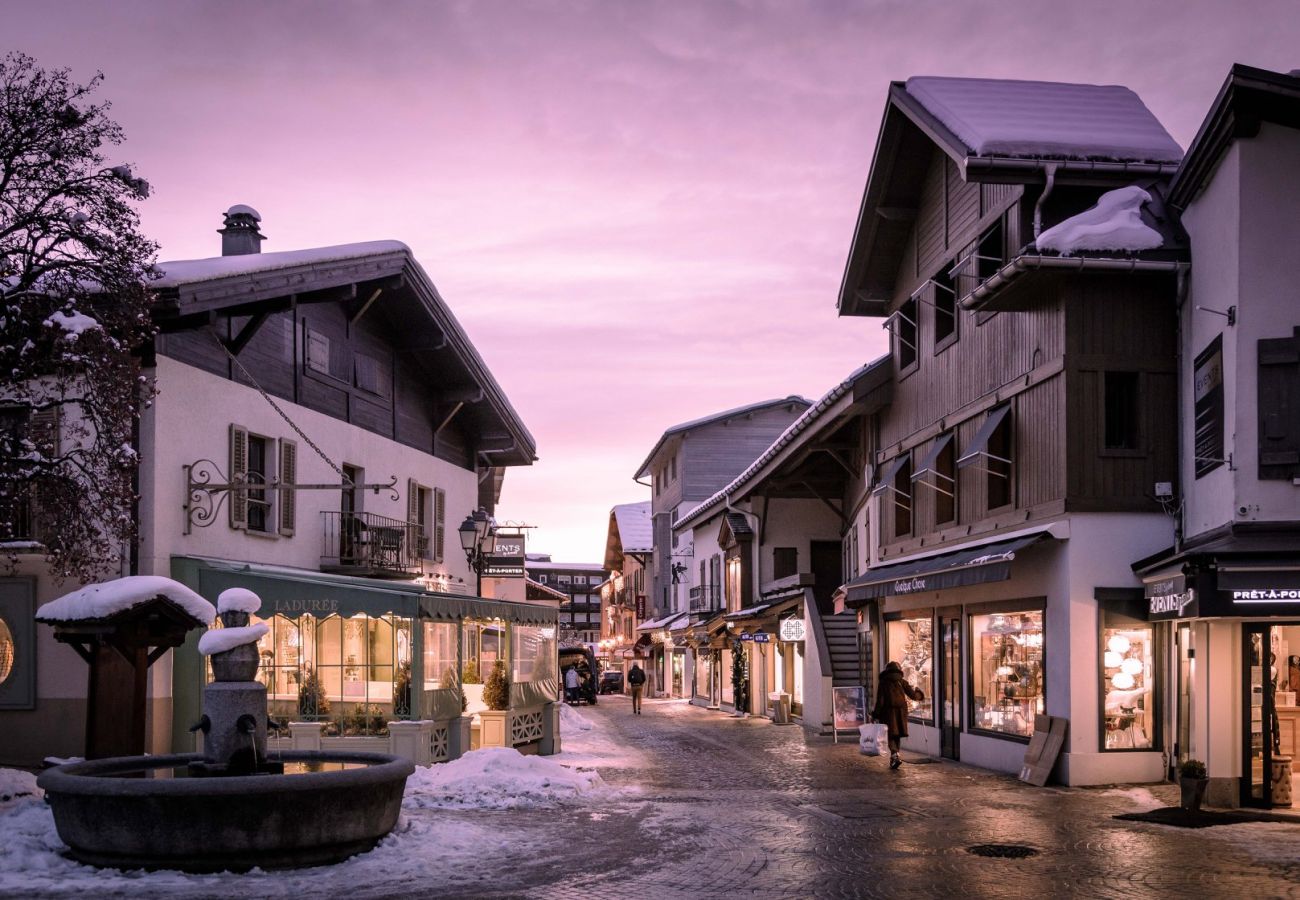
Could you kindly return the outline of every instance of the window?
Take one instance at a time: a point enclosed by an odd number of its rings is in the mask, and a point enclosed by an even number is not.
[[[388,366],[379,360],[363,354],[356,354],[354,362],[354,376],[356,388],[384,398],[389,398],[391,387],[390,372]]]
[[[249,486],[246,491],[247,515],[247,530],[257,532],[269,532],[272,519],[270,494],[266,487],[271,459],[270,439],[250,434],[247,438],[247,467],[245,471],[246,480]]]
[[[986,460],[986,480],[987,508],[991,510],[1009,505],[1012,501],[1012,476],[1013,454],[1012,425],[1011,415],[1004,413],[988,438]],[[1004,411],[1010,408],[1004,407]]]
[[[307,328],[307,338],[305,343],[306,361],[306,369],[326,375],[331,375],[330,358],[330,338],[323,333]]]
[[[1028,738],[1033,732],[1035,715],[1044,713],[1045,703],[1043,653],[1044,649],[1043,614],[1041,610],[972,616],[971,690],[972,694],[971,728]]]
[[[798,573],[797,554],[797,548],[789,547],[776,547],[773,551],[773,579],[777,580],[792,576]]]
[[[670,480],[675,481],[677,478],[677,468],[676,457],[674,456],[670,461]]]
[[[725,586],[726,592],[727,612],[735,612],[742,608],[741,589],[741,559],[737,557],[732,557],[726,560],[726,581]]]
[[[1152,624],[1104,610],[1101,646],[1101,674],[1103,697],[1103,750],[1151,749],[1155,746],[1154,629]]]
[[[27,577],[0,578],[0,709],[32,709],[35,704],[36,661],[35,656],[36,637],[35,612],[35,580]]]
[[[957,318],[958,312],[956,283],[952,273],[952,263],[949,261],[944,263],[931,279],[932,295],[935,317],[935,350],[939,350],[951,338],[955,339],[957,328]]]
[[[923,692],[924,699],[911,705],[909,717],[926,722],[932,721],[934,716],[933,700],[935,691],[933,659],[933,620],[930,616],[895,619],[886,623],[887,658],[898,663],[902,667],[906,681]]]
[[[1002,219],[1000,218],[981,235],[977,248],[976,270],[979,282],[983,282],[998,272],[1005,262],[1004,237],[1004,231]]]
[[[542,681],[555,678],[554,663],[556,655],[555,628],[515,625],[512,628],[511,683]]]
[[[1104,391],[1104,450],[1139,450],[1139,372],[1108,371],[1103,373]]]
[[[572,577],[569,575],[559,575],[557,580],[559,584],[564,585],[570,585],[572,582]]]
[[[892,330],[898,367],[900,371],[907,369],[917,362],[918,354],[917,300],[913,297],[904,302],[892,318]]]
[[[430,536],[432,498],[430,489],[420,486],[414,482],[410,482],[410,491],[407,502],[411,504],[408,513],[413,513],[413,517],[408,514],[408,522],[414,522],[417,528],[418,557],[426,559],[432,559],[432,543]]]
[[[1196,358],[1194,368],[1195,423],[1194,428],[1194,476],[1199,478],[1223,464],[1225,453],[1225,416],[1223,378],[1222,336],[1218,335]]]
[[[545,574],[539,574],[537,577],[537,581],[541,584],[545,585],[549,583],[549,576]]]
[[[1259,444],[1258,477],[1263,480],[1289,480],[1300,476],[1300,327],[1296,327],[1292,338],[1258,340],[1258,440]]]
[[[911,462],[910,453],[905,456],[894,477],[893,485],[894,503],[894,536],[899,537],[909,535],[912,529]]]
[[[957,514],[956,446],[949,433],[949,439],[944,444],[935,461],[935,479],[936,485],[935,502],[936,524],[955,522]]]

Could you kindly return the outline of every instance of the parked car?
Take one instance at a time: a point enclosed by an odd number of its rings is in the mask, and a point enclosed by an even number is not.
[[[624,677],[622,672],[613,670],[607,670],[601,674],[599,685],[599,693],[603,694],[614,693],[620,693],[623,691]]]

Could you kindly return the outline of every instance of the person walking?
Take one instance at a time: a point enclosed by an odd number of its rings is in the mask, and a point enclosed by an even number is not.
[[[634,714],[641,714],[641,700],[643,688],[646,680],[645,672],[634,662],[631,669],[628,674],[627,679],[630,689]]]
[[[897,662],[890,661],[880,675],[875,704],[872,714],[874,720],[887,726],[891,769],[898,769],[902,763],[899,751],[902,737],[908,736],[908,699],[919,702],[925,698],[923,692],[906,681],[901,665]]]
[[[565,676],[565,680],[567,700],[571,704],[575,704],[578,700],[578,690],[580,682],[576,665],[567,669]]]

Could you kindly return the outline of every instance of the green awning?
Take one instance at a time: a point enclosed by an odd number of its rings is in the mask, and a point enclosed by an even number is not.
[[[557,625],[558,609],[529,604],[429,592],[415,583],[387,582],[248,563],[190,557],[172,557],[173,577],[192,588],[215,604],[217,596],[230,587],[241,587],[254,591],[264,601],[259,615],[314,616],[393,615],[411,618],[419,616],[447,621],[457,621],[472,618],[497,618],[513,623],[547,625]]]

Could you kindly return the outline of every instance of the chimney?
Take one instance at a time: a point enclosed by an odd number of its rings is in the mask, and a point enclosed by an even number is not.
[[[222,237],[222,256],[246,255],[260,253],[261,242],[266,238],[259,232],[260,214],[250,206],[238,204],[229,208],[224,215],[223,228],[218,230]]]

